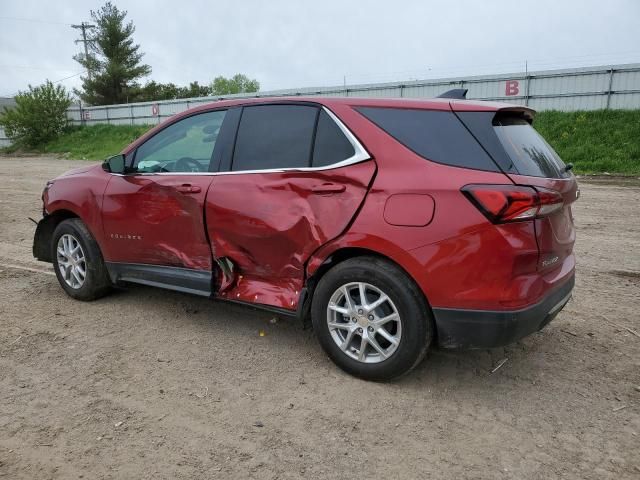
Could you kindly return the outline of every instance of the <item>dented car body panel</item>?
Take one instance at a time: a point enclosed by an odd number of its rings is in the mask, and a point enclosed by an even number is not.
[[[102,219],[105,235],[101,248],[108,262],[138,263],[205,270],[212,270],[212,256],[206,233],[203,211],[207,192],[212,181],[212,176],[185,175],[178,178],[171,175],[125,175],[112,177],[105,191],[102,210]],[[179,187],[188,183],[194,191],[187,194],[179,192]]]
[[[216,176],[211,185],[206,205],[207,230],[214,258],[230,258],[241,278],[217,291],[221,296],[241,301],[266,304],[287,309],[296,309],[300,292],[305,282],[305,263],[315,251],[344,232],[364,200],[369,185],[375,174],[375,163],[371,160],[341,168],[308,172],[274,172]]]
[[[103,195],[111,176],[106,174],[98,164],[90,167],[84,167],[72,170],[49,182],[43,193],[44,212],[48,215],[69,215],[81,218],[97,241],[102,244],[104,240],[104,231],[102,225],[102,207]]]

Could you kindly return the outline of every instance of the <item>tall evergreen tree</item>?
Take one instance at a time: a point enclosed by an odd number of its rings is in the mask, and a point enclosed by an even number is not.
[[[135,27],[131,21],[125,22],[127,12],[120,10],[109,1],[97,11],[91,11],[91,16],[96,25],[95,33],[91,35],[88,57],[84,53],[73,56],[88,72],[87,76],[82,77],[82,90],[74,92],[84,101],[92,105],[102,105],[122,103],[134,100],[140,88],[137,80],[151,73],[151,66],[141,63],[144,54],[139,52],[140,45],[134,43],[132,36],[135,31]]]

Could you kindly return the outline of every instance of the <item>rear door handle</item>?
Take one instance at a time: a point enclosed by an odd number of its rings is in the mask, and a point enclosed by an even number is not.
[[[189,194],[190,193],[197,193],[201,192],[201,187],[192,185],[190,184],[182,184],[177,186],[176,185],[176,190],[181,193]]]
[[[323,183],[325,184],[316,185],[311,188],[312,192],[321,194],[332,193],[339,193],[344,192],[346,188],[345,185],[341,184],[327,183]]]

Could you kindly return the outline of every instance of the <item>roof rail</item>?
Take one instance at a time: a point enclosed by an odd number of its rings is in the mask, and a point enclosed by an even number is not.
[[[445,92],[437,96],[436,98],[462,99],[466,99],[466,95],[468,91],[468,89],[464,89],[460,88],[462,89],[452,89]]]

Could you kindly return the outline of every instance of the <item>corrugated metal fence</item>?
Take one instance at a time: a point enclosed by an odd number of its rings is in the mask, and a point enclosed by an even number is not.
[[[468,99],[501,101],[528,105],[537,110],[558,110],[633,109],[640,108],[640,64],[619,65],[493,75],[464,77],[331,87],[292,89],[233,95],[94,107],[73,106],[68,110],[69,116],[74,124],[89,125],[99,123],[122,124],[152,124],[197,105],[221,99],[254,97],[303,96],[336,96],[430,98],[453,88],[468,88]],[[5,144],[4,134],[0,129],[0,146]]]
[[[464,77],[429,80],[316,88],[282,90],[217,97],[209,97],[84,108],[77,106],[69,109],[70,116],[75,124],[111,123],[116,124],[141,124],[158,123],[163,119],[197,105],[221,99],[256,97],[292,96],[298,95],[313,96],[393,97],[420,98],[433,97],[452,88],[469,88],[467,99],[494,100],[528,105],[537,110],[560,110],[629,109],[640,108],[640,64],[622,65],[495,75]]]

